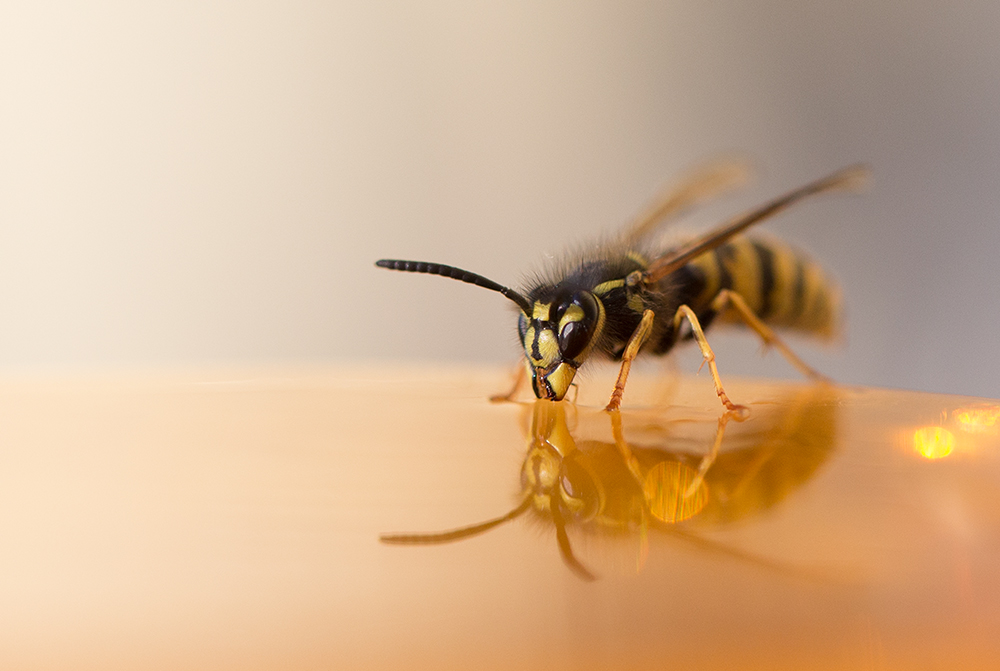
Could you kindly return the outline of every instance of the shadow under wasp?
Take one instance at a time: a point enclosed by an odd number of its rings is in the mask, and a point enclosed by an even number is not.
[[[807,255],[776,239],[742,237],[744,230],[811,196],[837,190],[856,189],[866,180],[866,168],[852,166],[792,191],[691,240],[664,248],[653,237],[663,222],[685,212],[698,203],[745,181],[747,168],[734,162],[718,162],[694,171],[669,190],[615,240],[595,245],[556,264],[525,290],[518,291],[471,272],[439,263],[386,259],[375,262],[380,267],[400,271],[440,275],[498,292],[518,306],[518,334],[526,359],[511,392],[493,399],[513,399],[527,372],[536,398],[559,401],[566,395],[580,366],[593,357],[620,361],[619,374],[606,409],[619,409],[631,364],[640,353],[665,354],[680,340],[695,340],[710,371],[717,394],[728,411],[746,411],[730,400],[724,389],[704,330],[718,318],[739,321],[755,331],[767,346],[775,346],[802,374],[815,379],[823,377],[795,355],[770,327],[783,327],[821,336],[835,335],[839,322],[840,300],[838,288]]]
[[[736,439],[724,445],[726,426],[736,413],[726,410],[718,417],[714,440],[707,450],[703,441],[676,435],[677,422],[665,422],[660,413],[597,413],[570,405],[572,413],[590,413],[587,419],[610,421],[611,439],[576,439],[564,405],[541,399],[531,404],[526,453],[521,466],[519,503],[502,516],[471,525],[436,533],[393,533],[380,536],[383,543],[403,545],[443,544],[473,537],[530,513],[554,529],[562,558],[575,575],[591,581],[595,575],[575,556],[568,529],[604,536],[638,536],[640,565],[646,555],[648,534],[652,531],[668,534],[706,550],[788,572],[790,568],[705,538],[697,530],[749,517],[776,505],[811,478],[834,450],[836,439],[836,389],[822,384],[802,387],[773,403],[756,406],[752,421],[743,423]],[[626,429],[638,438],[625,438]]]

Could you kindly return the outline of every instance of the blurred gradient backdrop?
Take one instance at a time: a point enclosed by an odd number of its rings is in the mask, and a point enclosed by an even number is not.
[[[842,282],[849,311],[846,344],[835,351],[792,340],[805,359],[842,382],[1000,397],[1000,358],[994,350],[1000,325],[1000,2],[843,2],[442,2],[33,2],[4,0],[0,19],[0,373],[250,363],[404,360],[515,362],[519,356],[510,304],[495,294],[447,280],[384,272],[371,265],[380,256],[448,262],[511,285],[569,244],[579,244],[626,223],[667,180],[692,165],[722,154],[744,154],[759,168],[753,185],[696,213],[685,227],[696,230],[851,162],[868,162],[875,172],[866,196],[829,196],[804,205],[764,226],[816,254]],[[762,360],[751,335],[710,334],[723,374],[795,375],[775,353]],[[685,370],[697,368],[696,352],[679,359]]]

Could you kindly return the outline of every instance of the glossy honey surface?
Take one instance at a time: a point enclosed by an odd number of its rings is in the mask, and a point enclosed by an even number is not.
[[[727,378],[728,395],[751,408],[746,421],[724,416],[707,377],[660,381],[640,371],[630,381],[619,418],[600,411],[612,379],[598,375],[582,381],[578,403],[489,403],[486,398],[509,384],[506,372],[493,369],[351,367],[335,369],[241,370],[0,382],[0,668],[7,669],[805,669],[1000,669],[1000,400]],[[444,543],[427,534],[468,528],[515,511],[510,519]]]

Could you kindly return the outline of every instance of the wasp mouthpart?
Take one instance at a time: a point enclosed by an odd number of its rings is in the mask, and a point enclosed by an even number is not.
[[[564,362],[552,368],[536,368],[532,367],[531,372],[533,389],[537,398],[558,401],[563,399],[571,386],[576,373],[576,367]]]

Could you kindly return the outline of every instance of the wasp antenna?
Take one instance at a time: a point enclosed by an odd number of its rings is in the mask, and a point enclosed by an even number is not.
[[[524,513],[530,505],[531,499],[529,495],[515,508],[503,516],[473,525],[442,532],[423,534],[381,534],[380,539],[383,543],[408,545],[431,544],[441,544],[456,541],[482,533],[501,524],[514,519]]]
[[[383,259],[376,262],[376,266],[383,268],[405,272],[439,275],[479,286],[500,293],[518,305],[521,311],[527,315],[531,315],[531,304],[525,296],[514,290],[475,273],[454,267],[442,264],[415,261]]]

